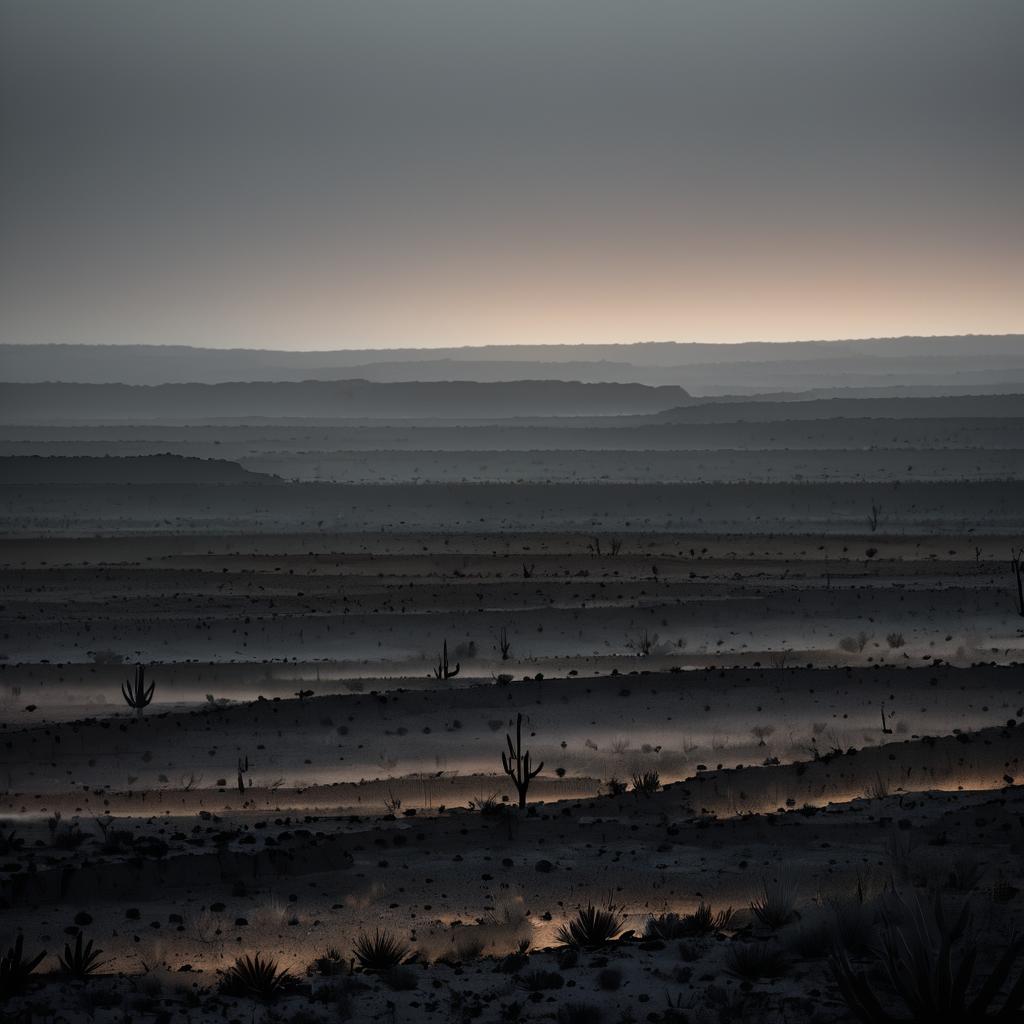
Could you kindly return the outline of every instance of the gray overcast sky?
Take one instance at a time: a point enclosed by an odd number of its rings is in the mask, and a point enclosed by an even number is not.
[[[1024,330],[1024,4],[1018,0],[785,0],[609,3],[604,0],[442,0],[342,2],[0,0],[0,342],[151,342],[308,348],[530,342],[771,339]]]

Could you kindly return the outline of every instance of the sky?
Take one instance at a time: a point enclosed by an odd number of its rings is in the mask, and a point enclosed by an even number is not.
[[[525,343],[769,340],[1023,331],[1024,309],[1024,7],[1020,0],[674,0],[431,0],[344,2],[241,0],[0,0],[0,342],[168,343],[301,349]]]

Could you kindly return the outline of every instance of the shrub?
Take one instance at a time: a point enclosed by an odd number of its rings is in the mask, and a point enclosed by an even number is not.
[[[565,982],[561,975],[556,972],[537,969],[525,972],[518,975],[516,983],[527,992],[538,992],[562,988]]]
[[[270,1003],[279,996],[293,980],[291,975],[287,969],[279,969],[277,962],[269,958],[264,958],[257,952],[251,957],[247,955],[238,957],[233,964],[225,971],[220,986],[223,993],[230,996],[251,998]]]
[[[600,1024],[603,1019],[603,1013],[600,1007],[592,1004],[578,1003],[566,1003],[559,1007],[556,1017],[558,1024]]]
[[[743,943],[733,942],[729,949],[726,960],[726,971],[740,978],[750,980],[762,978],[778,978],[786,973],[788,966],[785,956],[781,950],[766,943]]]
[[[360,967],[369,972],[383,972],[399,965],[409,957],[410,948],[388,930],[377,929],[372,936],[365,932],[357,936],[353,949],[353,954]]]
[[[1018,976],[999,1011],[990,1012],[989,1008],[1005,984],[1015,960],[1024,950],[1024,937],[1013,938],[1007,945],[989,977],[977,989],[973,998],[968,998],[978,952],[977,943],[969,939],[958,957],[952,951],[964,938],[970,914],[970,906],[965,904],[955,921],[947,925],[940,898],[936,897],[930,916],[918,899],[911,908],[904,907],[904,921],[887,921],[877,959],[887,983],[911,1013],[909,1020],[915,1022],[974,1022],[1017,1019],[1024,1004],[1024,973]],[[880,1024],[894,1019],[884,1008],[868,977],[853,970],[845,952],[837,952],[830,961],[833,976],[850,1011],[865,1024]]]
[[[346,965],[339,950],[331,947],[315,959],[312,966],[314,972],[324,977],[336,976],[344,973]]]
[[[795,910],[797,891],[785,878],[770,881],[766,879],[762,880],[760,893],[751,901],[750,909],[760,923],[771,929],[777,929],[791,922],[796,917]]]
[[[839,642],[840,649],[847,653],[859,653],[863,651],[867,644],[870,638],[866,632],[862,631],[855,636],[851,636],[843,637]]]
[[[13,946],[9,947],[0,958],[0,1001],[25,993],[28,983],[29,977],[45,957],[45,952],[40,952],[34,958],[26,959],[23,952],[24,940],[23,935],[18,935]]]
[[[903,632],[895,631],[887,634],[886,639],[888,646],[893,649],[903,648],[906,642]]]
[[[667,941],[717,933],[728,928],[733,917],[733,911],[731,907],[717,913],[713,912],[711,906],[701,901],[693,914],[682,915],[667,913],[650,918],[645,925],[645,938]]]
[[[556,933],[558,941],[570,947],[591,951],[601,949],[615,939],[621,930],[624,922],[613,905],[605,909],[596,908],[590,903],[584,908],[580,908],[575,916],[559,927]]]

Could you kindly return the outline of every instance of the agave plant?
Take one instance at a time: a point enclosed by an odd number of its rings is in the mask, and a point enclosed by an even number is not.
[[[885,978],[910,1015],[897,1016],[884,1008],[882,998],[874,990],[868,978],[854,970],[845,952],[839,950],[830,958],[832,973],[849,1010],[864,1024],[976,1024],[987,1021],[1019,1020],[1024,999],[1024,972],[1018,975],[998,1011],[990,1008],[1005,984],[1016,959],[1024,952],[1024,937],[1014,938],[1006,947],[988,977],[977,986],[972,984],[978,951],[977,943],[968,939],[962,952],[954,955],[954,947],[964,938],[970,918],[970,904],[965,904],[951,925],[946,920],[940,898],[936,896],[930,918],[920,900],[904,908],[903,921],[886,920],[877,957]]]
[[[258,951],[251,957],[247,955],[238,957],[235,962],[225,971],[221,984],[222,991],[228,995],[252,998],[265,1002],[271,1002],[282,993],[291,981],[292,977],[288,969],[280,968],[275,960],[262,957]]]
[[[410,948],[388,930],[375,929],[372,937],[368,932],[360,933],[356,938],[353,949],[353,955],[360,967],[369,972],[382,972],[402,964],[410,955]]]
[[[99,958],[103,950],[94,947],[93,939],[83,945],[83,935],[79,931],[74,948],[66,943],[63,955],[58,957],[62,971],[71,978],[79,980],[85,980],[95,973],[102,965]]]
[[[135,667],[134,680],[123,683],[121,689],[123,698],[128,706],[136,711],[137,715],[141,716],[146,706],[150,704],[153,698],[155,690],[155,683],[150,683],[148,688],[145,684],[145,666],[138,663]]]
[[[0,958],[0,1001],[19,995],[25,992],[31,974],[45,957],[45,951],[28,960],[23,956],[24,937],[18,934],[13,946],[8,948]]]
[[[577,914],[557,929],[556,938],[565,945],[589,951],[601,949],[613,941],[622,929],[624,922],[613,905],[601,910],[588,903],[586,907],[578,909]]]

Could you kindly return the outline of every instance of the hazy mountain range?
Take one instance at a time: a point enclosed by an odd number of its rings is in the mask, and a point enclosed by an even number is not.
[[[896,387],[926,393],[1024,391],[1024,335],[919,337],[820,342],[709,344],[667,342],[613,345],[535,345],[426,349],[303,351],[197,348],[184,346],[0,345],[0,380],[21,383],[55,381],[89,383],[167,384],[361,379],[376,382],[406,382],[551,380],[626,384],[675,385],[694,395],[746,394],[818,390],[827,395],[852,388],[880,391]]]

